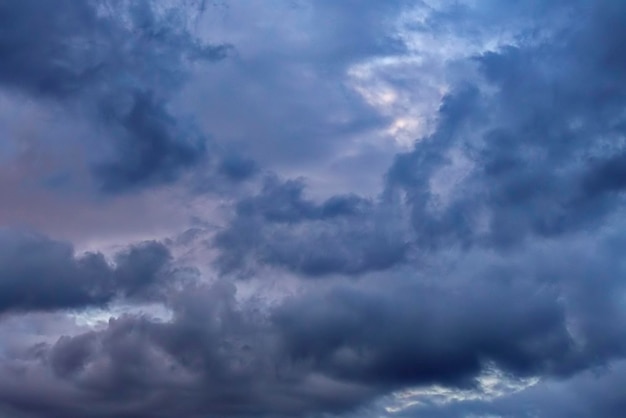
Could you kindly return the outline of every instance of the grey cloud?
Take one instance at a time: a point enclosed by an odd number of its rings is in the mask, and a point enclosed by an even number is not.
[[[258,196],[239,200],[235,216],[227,227],[218,233],[214,241],[220,252],[218,263],[223,272],[252,270],[258,262],[289,269],[295,272],[314,277],[335,274],[357,275],[370,271],[384,270],[404,260],[407,255],[405,236],[398,221],[397,225],[387,223],[387,219],[395,214],[369,200],[353,195],[334,196],[318,204],[303,197],[304,186],[301,182],[293,181],[282,182],[273,178],[268,180]]]
[[[98,148],[112,154],[107,161],[102,162],[102,155],[92,155],[95,174],[104,191],[119,191],[172,181],[186,168],[196,165],[206,157],[204,145],[190,136],[166,105],[175,90],[181,86],[187,62],[199,59],[213,61],[224,58],[227,47],[206,45],[193,38],[188,30],[181,11],[170,10],[164,13],[157,10],[155,3],[145,0],[130,3],[97,1],[74,2],[64,0],[53,5],[44,1],[30,0],[17,3],[5,2],[0,5],[0,19],[3,29],[0,35],[0,58],[3,63],[0,73],[0,84],[6,89],[29,94],[40,100],[55,100],[64,103],[73,116],[92,118],[97,129],[104,128],[104,138],[115,138],[107,145],[98,144]],[[91,146],[96,140],[84,140]]]
[[[170,256],[169,252],[163,245],[156,242],[148,242],[137,245],[116,254],[112,266],[101,253],[87,253],[83,255],[76,255],[70,244],[53,240],[37,234],[4,229],[0,233],[0,312],[39,311],[48,311],[62,309],[78,309],[95,306],[103,306],[117,298],[148,298],[156,295],[158,285],[169,268]]]
[[[372,394],[367,388],[332,381],[303,373],[298,365],[291,365],[280,357],[272,329],[264,316],[249,305],[245,307],[237,306],[233,285],[219,284],[212,287],[191,287],[182,292],[171,306],[174,312],[173,321],[163,323],[144,317],[126,317],[111,321],[106,329],[59,339],[55,344],[40,347],[37,353],[23,361],[25,374],[11,368],[11,362],[2,361],[3,376],[0,380],[0,403],[31,417],[45,416],[64,417],[81,415],[93,417],[194,416],[212,417],[225,416],[305,416],[314,411],[342,410]],[[13,389],[27,383],[31,379],[36,379],[31,388],[37,401],[30,402]],[[54,398],[45,397],[55,387],[61,392]]]
[[[624,151],[624,69],[619,58],[623,31],[609,32],[602,27],[625,13],[626,9],[616,2],[556,4],[549,5],[559,28],[572,24],[556,37],[541,38],[473,58],[469,65],[477,70],[445,97],[439,112],[439,125],[433,134],[416,142],[413,151],[398,155],[386,176],[386,187],[380,199],[355,214],[349,211],[336,217],[320,215],[328,201],[316,204],[303,198],[301,185],[287,183],[276,190],[265,188],[258,197],[240,201],[234,220],[215,241],[222,252],[220,262],[245,263],[247,259],[313,276],[332,273],[361,275],[376,270],[386,270],[386,277],[368,292],[365,280],[358,286],[296,298],[277,308],[272,317],[289,359],[338,380],[370,385],[380,394],[401,388],[433,384],[467,388],[491,365],[516,378],[537,376],[563,382],[622,359],[626,353],[622,303],[624,291],[620,258],[623,204],[621,163]],[[399,256],[383,266],[356,263],[393,247],[378,236],[354,234],[374,219],[375,231],[392,231],[395,225],[390,216],[373,217],[379,208],[393,208],[398,215],[408,210],[412,232],[401,235],[404,245],[391,251]],[[489,413],[524,417],[522,404],[501,410],[495,401],[476,408],[468,402],[453,410],[432,407],[420,416]],[[540,416],[567,415],[566,401],[557,396],[538,403],[534,414]],[[389,283],[406,262],[419,274],[402,285]],[[595,405],[588,408],[601,416],[615,416],[614,408]],[[371,253],[363,250],[370,236],[379,246]],[[574,22],[570,16],[584,10],[591,11]],[[417,260],[405,257],[406,252],[419,255]],[[618,395],[610,404],[621,405]],[[320,262],[339,259],[349,262]]]
[[[258,164],[252,160],[233,153],[233,154],[225,156],[222,160],[218,169],[219,172],[227,178],[234,181],[240,181],[248,179],[254,176],[259,170]]]
[[[237,213],[241,216],[259,216],[265,221],[272,223],[296,223],[309,220],[326,220],[338,217],[355,215],[371,210],[372,202],[354,195],[334,196],[318,205],[303,196],[305,187],[302,181],[290,180],[283,182],[276,178],[271,176],[266,179],[261,192],[256,196],[242,199],[237,205]]]
[[[27,417],[216,417],[233,416],[302,417],[364,412],[379,398],[402,389],[435,385],[467,390],[477,388],[480,376],[493,367],[512,379],[542,378],[540,385],[500,399],[464,401],[448,405],[429,404],[404,411],[403,416],[439,416],[498,415],[515,417],[616,416],[625,404],[621,388],[626,344],[623,217],[624,91],[623,32],[620,25],[626,9],[619,1],[544,2],[542,7],[554,22],[558,38],[550,30],[530,39],[517,39],[517,45],[479,55],[463,65],[465,84],[454,86],[441,105],[435,133],[416,142],[412,151],[398,155],[386,175],[384,191],[375,199],[343,194],[320,201],[306,198],[303,182],[268,179],[258,194],[237,200],[231,220],[212,242],[220,252],[216,265],[225,273],[267,274],[267,265],[307,277],[333,276],[324,281],[301,281],[295,294],[267,300],[239,296],[228,274],[213,287],[191,282],[172,289],[162,301],[174,313],[171,321],[128,315],[111,321],[105,328],[67,337],[0,360],[0,404]],[[150,287],[162,253],[132,249],[120,255],[114,268],[97,255],[75,256],[66,245],[36,239],[29,263],[16,256],[6,256],[7,278],[16,272],[64,271],[45,289],[72,288],[67,292],[35,293],[38,308],[99,304],[112,295],[132,298]],[[236,160],[220,169],[233,180],[251,175],[248,164]],[[363,56],[348,33],[336,49],[339,55],[354,51],[347,61]],[[7,301],[27,310],[36,307],[19,286]],[[508,2],[491,2],[497,16],[508,15]],[[94,276],[87,287],[66,285],[87,274]],[[146,129],[140,120],[125,127],[129,136]],[[378,18],[357,7],[353,12],[367,23]],[[594,380],[592,372],[616,366],[615,372]],[[363,54],[378,50],[367,36]],[[321,3],[332,17],[337,4]],[[148,100],[149,114],[163,110]],[[359,21],[347,28],[361,34]],[[23,282],[10,279],[7,290]],[[139,158],[140,165],[161,164]],[[447,16],[450,27],[460,15]]]
[[[430,271],[412,278],[408,272],[395,279],[379,277],[384,284],[339,289],[295,300],[278,309],[276,319],[287,342],[291,355],[304,362],[310,361],[333,377],[408,387],[433,384],[470,388],[480,373],[492,366],[516,378],[539,376],[561,378],[623,358],[626,353],[626,335],[620,329],[625,318],[620,302],[626,289],[621,281],[622,267],[613,261],[624,241],[610,235],[595,245],[535,243],[533,248],[499,257],[483,251],[466,255],[455,252]]]
[[[106,119],[119,126],[118,141],[119,157],[113,161],[97,165],[95,171],[102,180],[102,189],[109,192],[123,191],[129,187],[140,187],[173,182],[185,168],[192,167],[206,160],[206,147],[201,138],[183,138],[184,130],[177,125],[176,121],[155,99],[152,94],[138,92],[132,95],[132,103],[129,110],[121,114],[118,109],[112,108]]]
[[[579,379],[586,371],[608,366],[626,355],[625,316],[620,304],[626,289],[621,281],[623,267],[609,262],[625,245],[614,233],[592,243],[577,241],[564,246],[545,242],[512,258],[483,251],[470,255],[456,253],[427,275],[410,270],[322,288],[314,287],[268,306],[261,300],[239,300],[233,283],[219,282],[211,287],[191,283],[171,294],[167,304],[175,316],[164,322],[144,316],[127,316],[111,321],[107,328],[60,339],[55,344],[39,346],[28,358],[4,360],[0,389],[2,403],[28,413],[28,417],[50,416],[37,410],[55,411],[56,416],[209,416],[266,416],[270,417],[339,415],[365,408],[381,396],[403,388],[435,384],[467,390],[477,387],[477,378],[494,367],[514,379],[537,376],[555,382]],[[35,377],[39,382],[30,389],[38,403],[21,402],[8,388],[27,384]],[[45,399],[52,385],[68,392],[59,398]],[[481,405],[484,411],[498,412],[497,403]],[[548,416],[548,405],[539,402],[536,410]],[[20,374],[10,368],[19,365],[29,372]],[[511,417],[518,413],[522,409],[510,409]],[[478,411],[469,405],[464,412]]]
[[[580,19],[562,43],[546,42],[491,52],[475,58],[482,79],[449,95],[441,106],[439,127],[433,135],[418,142],[413,152],[398,156],[388,174],[389,192],[404,191],[411,209],[417,241],[425,245],[484,244],[499,248],[515,245],[530,236],[552,237],[596,226],[609,215],[619,210],[621,200],[619,162],[625,125],[620,107],[626,98],[619,81],[625,74],[619,67],[605,65],[605,60],[617,53],[621,32],[612,33],[612,42],[606,42],[595,18],[610,6],[614,14],[624,11],[612,4],[591,6],[593,12]],[[455,186],[449,201],[441,197],[442,192],[433,187],[433,179],[442,178],[442,174],[456,165],[468,172],[461,177],[446,179]],[[595,39],[602,47],[599,52],[588,40]],[[462,163],[454,162],[455,154],[462,156]]]
[[[622,182],[620,164],[623,153],[624,119],[622,109],[626,94],[620,81],[625,75],[618,58],[623,30],[609,33],[602,27],[606,14],[619,15],[624,9],[610,2],[594,5],[554,2],[545,7],[558,29],[558,34],[528,41],[475,57],[471,60],[477,76],[468,76],[445,97],[440,108],[438,126],[433,134],[417,141],[413,151],[397,155],[386,176],[386,186],[381,198],[360,216],[340,218],[317,225],[313,220],[320,209],[295,199],[287,201],[264,190],[268,200],[245,212],[246,201],[240,202],[235,220],[218,238],[217,243],[222,250],[222,266],[251,257],[270,264],[313,275],[332,273],[356,274],[392,267],[407,260],[407,244],[416,253],[435,251],[452,246],[463,248],[485,245],[498,250],[507,250],[533,237],[556,237],[596,227],[620,210]],[[296,213],[298,222],[276,226],[271,216],[290,218]],[[398,233],[404,226],[404,213],[408,213],[413,232]],[[592,11],[574,23],[571,15],[587,8]],[[265,222],[257,216],[255,211],[265,212]],[[589,39],[595,39],[603,48],[597,49]],[[299,219],[309,219],[309,227]],[[381,245],[367,246],[370,241]]]
[[[213,66],[189,84],[182,106],[194,113],[207,129],[215,134],[215,142],[228,150],[245,150],[245,156],[274,171],[309,172],[335,159],[350,160],[341,157],[348,150],[362,154],[362,137],[385,127],[390,121],[370,105],[352,88],[349,73],[351,66],[374,56],[397,56],[406,49],[395,32],[393,23],[407,2],[399,1],[361,4],[357,2],[291,2],[231,1],[222,13],[207,14],[206,33],[233,43],[236,49],[231,58],[218,66]],[[393,141],[372,143],[371,147],[378,156],[384,152],[389,160],[395,149]],[[385,161],[379,169],[384,170]]]

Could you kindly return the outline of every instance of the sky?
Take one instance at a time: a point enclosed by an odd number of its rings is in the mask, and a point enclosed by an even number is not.
[[[621,418],[626,405],[626,100],[626,2],[617,0],[0,0],[0,418]]]

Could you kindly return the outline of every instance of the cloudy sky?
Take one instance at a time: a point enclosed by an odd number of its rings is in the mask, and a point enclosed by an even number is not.
[[[626,2],[617,0],[19,0],[0,0],[0,418],[621,418],[626,407]]]

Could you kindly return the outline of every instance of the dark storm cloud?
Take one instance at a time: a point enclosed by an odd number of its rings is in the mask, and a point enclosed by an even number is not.
[[[590,7],[590,12],[582,16],[583,30],[577,25],[560,34],[570,40],[565,43],[541,43],[524,47],[511,47],[477,57],[476,63],[484,79],[481,83],[459,88],[445,99],[440,110],[439,128],[433,135],[418,141],[413,152],[398,156],[388,175],[389,191],[403,191],[410,207],[417,241],[425,246],[486,244],[498,248],[513,246],[531,236],[553,237],[597,226],[606,216],[620,209],[622,183],[619,165],[623,153],[624,119],[622,109],[626,96],[623,81],[626,73],[615,58],[625,38],[623,30],[614,30],[609,38],[601,26],[607,9],[611,9],[612,16],[625,14],[624,8],[607,1]],[[452,195],[447,201],[432,183],[437,177],[455,185]],[[468,172],[463,176],[445,178],[445,170],[452,170],[456,164]]]
[[[388,268],[406,261],[407,243],[419,253],[454,246],[484,245],[500,250],[508,249],[532,237],[549,238],[597,227],[620,207],[622,182],[623,136],[626,121],[621,111],[626,95],[623,85],[624,69],[619,59],[624,31],[617,27],[609,31],[601,22],[615,27],[614,17],[624,13],[623,7],[609,2],[592,6],[583,2],[563,4],[555,0],[541,7],[554,21],[553,33],[546,28],[547,38],[534,39],[475,57],[465,67],[475,67],[479,76],[467,79],[444,98],[439,113],[438,127],[431,136],[420,139],[411,152],[398,155],[387,173],[387,185],[381,200],[359,216],[314,222],[313,209],[295,201],[283,208],[284,200],[269,198],[264,211],[298,210],[298,222],[277,225],[239,207],[235,220],[218,238],[217,242],[222,252],[221,265],[230,268],[245,264],[248,257],[315,276],[333,273],[356,274]],[[413,233],[397,231],[404,227],[403,214],[408,212]],[[583,17],[574,23],[571,16],[577,13]],[[436,15],[439,20],[451,17]]]
[[[489,360],[522,375],[543,372],[568,349],[569,339],[564,327],[563,315],[551,294],[532,297],[519,289],[503,287],[484,292],[485,288],[475,287],[486,295],[498,294],[499,302],[495,303],[486,296],[471,294],[465,288],[463,296],[417,287],[398,288],[393,294],[384,296],[352,291],[326,295],[321,299],[312,298],[305,306],[302,301],[296,301],[302,306],[289,306],[279,313],[278,320],[284,329],[290,352],[295,358],[310,362],[333,377],[389,388],[436,383],[462,387],[471,384]]]
[[[168,267],[170,256],[169,252],[163,245],[156,242],[146,242],[115,254],[113,266],[99,253],[88,253],[78,256],[70,244],[52,240],[37,234],[4,229],[0,231],[0,312],[21,311],[48,311],[60,309],[76,309],[94,306],[102,306],[118,298],[147,298],[156,291],[155,287],[161,280]]]
[[[184,169],[205,159],[206,150],[202,141],[194,139],[167,108],[166,104],[174,90],[180,86],[187,62],[197,60],[217,60],[224,57],[227,47],[204,45],[189,34],[183,14],[174,10],[159,12],[155,3],[145,0],[127,3],[91,0],[78,2],[66,0],[53,3],[36,0],[0,3],[0,62],[0,85],[7,90],[26,93],[40,99],[62,101],[77,118],[89,114],[105,131],[104,138],[113,138],[110,146],[99,144],[98,148],[112,153],[111,161],[101,162],[102,155],[91,156],[96,160],[95,174],[105,190],[115,191],[171,181]]]
[[[607,263],[624,250],[624,239],[610,233],[594,244],[583,241],[566,245],[547,244],[514,257],[493,256],[486,252],[454,256],[435,278],[408,271],[322,289],[314,288],[268,306],[259,300],[238,301],[234,285],[224,282],[211,286],[191,285],[170,295],[169,305],[174,317],[165,322],[143,317],[127,316],[110,322],[106,329],[61,338],[55,344],[41,346],[20,361],[21,371],[10,369],[18,360],[3,361],[0,382],[0,399],[4,404],[36,416],[140,417],[149,416],[242,416],[298,417],[352,411],[396,389],[432,384],[471,390],[484,371],[495,367],[515,379],[538,376],[548,379],[577,379],[577,373],[610,364],[626,354],[626,316],[621,305],[626,287],[621,281],[625,268]],[[28,384],[30,396],[24,398],[16,388]],[[55,398],[44,397],[53,387],[62,392]],[[484,411],[498,411],[486,404]]]
[[[517,45],[480,55],[463,64],[465,84],[454,86],[441,105],[436,132],[416,142],[412,151],[397,156],[387,173],[385,189],[376,200],[343,194],[319,202],[305,197],[303,182],[268,179],[258,194],[238,200],[230,223],[217,234],[218,264],[225,274],[243,270],[255,277],[267,264],[304,276],[358,276],[360,280],[305,281],[296,293],[269,301],[238,296],[233,283],[219,282],[212,287],[192,282],[173,289],[164,302],[174,315],[170,321],[130,315],[110,321],[107,327],[34,347],[30,352],[0,358],[0,404],[29,418],[58,417],[302,417],[353,412],[394,391],[433,384],[468,390],[478,388],[481,375],[494,368],[513,380],[535,377],[544,379],[540,386],[501,399],[466,401],[406,410],[404,416],[465,416],[487,414],[520,417],[592,416],[613,418],[625,404],[619,391],[626,348],[625,278],[622,163],[625,143],[626,66],[622,57],[625,34],[619,23],[626,20],[626,6],[617,1],[543,3],[560,31],[518,41]],[[34,242],[28,263],[16,254],[29,254],[7,240],[8,290],[24,281],[12,272],[69,272],[53,280],[65,288],[87,273],[96,278],[63,297],[98,304],[98,295],[110,295],[110,276],[119,295],[131,297],[143,291],[161,258],[156,252],[132,249],[118,257],[116,267],[107,266],[98,254],[76,258],[66,245]],[[221,168],[231,179],[244,178],[253,172],[242,160]],[[69,305],[53,291],[33,294],[52,308]],[[141,109],[124,129],[141,132],[145,129]],[[616,372],[594,381],[591,371],[616,366]],[[33,293],[14,293],[27,310]],[[507,2],[489,2],[506,14]],[[346,50],[359,50],[348,37]],[[152,157],[140,163],[153,167]]]
[[[395,214],[367,199],[352,195],[341,195],[332,197],[320,203],[316,203],[303,197],[304,185],[298,181],[283,182],[274,178],[269,178],[258,195],[241,200],[237,205],[235,217],[229,227],[219,233],[214,241],[221,250],[219,265],[224,272],[253,268],[257,262],[283,267],[298,273],[314,277],[332,274],[356,275],[370,271],[384,270],[403,260],[406,255],[404,235],[400,228],[384,221]]]
[[[548,245],[513,256],[495,257],[486,252],[464,255],[456,253],[432,273],[416,277],[399,274],[395,280],[387,277],[384,286],[341,288],[296,299],[277,309],[274,316],[291,356],[315,367],[338,379],[391,387],[409,387],[432,384],[454,387],[471,387],[482,372],[493,366],[516,379],[534,376],[564,378],[597,366],[606,366],[626,355],[626,335],[621,329],[626,318],[621,304],[626,290],[623,267],[613,261],[625,244],[614,236],[605,238],[595,245]]]
[[[623,171],[620,167],[625,151],[623,146],[626,123],[622,110],[626,97],[623,80],[626,70],[619,59],[625,33],[617,27],[610,31],[604,27],[603,21],[612,27],[616,16],[625,14],[625,7],[609,2],[595,4],[554,2],[545,6],[559,30],[549,38],[531,41],[472,58],[479,75],[477,79],[468,79],[445,97],[439,111],[439,125],[432,135],[419,140],[411,152],[398,155],[387,174],[387,185],[382,198],[359,216],[344,217],[322,222],[320,228],[314,221],[320,209],[295,199],[288,202],[269,193],[264,208],[255,207],[245,212],[241,202],[234,222],[217,240],[225,259],[244,260],[246,255],[297,271],[318,275],[333,272],[354,274],[390,267],[405,260],[405,237],[394,231],[403,220],[391,219],[408,210],[413,228],[412,245],[420,252],[455,246],[485,245],[501,250],[520,244],[531,236],[549,238],[597,227],[620,208]],[[293,223],[277,226],[272,218],[273,211],[285,217],[296,216]],[[321,249],[334,248],[318,260],[311,256]],[[336,260],[344,253],[353,265]],[[569,14],[584,13],[575,23]],[[386,212],[379,218],[371,214],[377,211]],[[257,216],[257,208],[270,217]],[[384,260],[377,262],[374,254],[380,254]],[[382,245],[368,246],[369,239]],[[385,256],[385,249],[398,256]],[[338,225],[326,230],[335,221]]]
[[[368,388],[331,382],[321,376],[311,376],[300,366],[281,359],[274,332],[264,316],[252,306],[240,307],[235,300],[234,286],[219,284],[211,288],[199,287],[188,288],[179,295],[171,306],[174,312],[173,321],[163,323],[140,317],[126,317],[111,321],[106,329],[71,337],[63,337],[51,346],[41,346],[23,362],[22,372],[11,369],[11,363],[2,362],[2,376],[0,380],[0,402],[7,408],[20,411],[27,416],[67,417],[71,416],[100,417],[152,417],[191,416],[195,417],[248,416],[302,416],[309,413],[344,409],[373,394]],[[33,378],[30,396],[24,397],[18,388]],[[54,398],[45,396],[52,391],[58,395]]]
[[[114,161],[97,165],[95,171],[103,180],[102,186],[105,191],[113,192],[122,191],[130,187],[145,186],[171,182],[177,178],[185,168],[192,167],[205,159],[205,146],[201,139],[186,138],[183,142],[177,136],[183,135],[184,130],[177,126],[177,122],[156,100],[152,94],[137,92],[132,95],[130,108],[121,114],[114,106],[120,103],[114,103],[107,109],[106,120],[120,127],[117,143],[119,155]]]
[[[316,293],[284,303],[273,312],[272,319],[288,359],[307,366],[308,372],[372,388],[378,393],[418,385],[439,384],[451,387],[472,387],[481,373],[493,366],[516,378],[538,376],[548,380],[566,382],[597,367],[608,367],[626,356],[623,268],[620,253],[623,246],[623,172],[622,167],[626,130],[624,114],[626,69],[621,58],[626,33],[616,22],[626,20],[626,7],[619,2],[549,3],[548,9],[556,21],[554,33],[475,57],[463,68],[476,70],[446,96],[439,111],[439,125],[433,134],[416,142],[413,151],[399,155],[388,172],[382,199],[372,202],[353,197],[348,210],[329,217],[322,214],[327,202],[313,203],[303,198],[301,185],[287,182],[278,188],[265,188],[259,196],[239,202],[235,218],[216,240],[227,266],[251,260],[314,276],[329,273],[356,274],[385,269],[409,261],[403,255],[407,247],[420,256],[411,267],[421,273],[398,286],[387,277],[371,290],[352,288]],[[357,235],[352,231],[367,231],[372,214],[379,208],[397,208],[396,214],[409,213],[412,232],[404,234],[398,256],[383,266],[369,265],[370,255],[391,247],[386,243],[369,253],[362,250],[372,235]],[[476,408],[467,402],[450,411],[450,417],[482,412],[523,417],[527,408],[518,404],[502,409],[496,400]],[[567,399],[554,392],[535,404],[535,416],[567,416]],[[605,397],[607,405],[579,403],[593,416],[612,417],[623,402],[618,395]],[[375,231],[387,233],[396,226],[387,215],[373,222]],[[345,261],[320,265],[315,257],[320,254]],[[434,407],[421,416],[436,416],[438,408]],[[387,273],[393,277],[403,269]],[[372,242],[385,243],[378,236]]]

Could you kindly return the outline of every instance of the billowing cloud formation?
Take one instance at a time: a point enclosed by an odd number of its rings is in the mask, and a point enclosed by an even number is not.
[[[295,42],[277,42],[284,50],[275,67],[267,57],[255,61],[243,51],[234,73],[242,78],[240,99],[224,104],[264,102],[262,109],[249,117],[252,127],[275,121],[286,136],[257,139],[250,156],[229,149],[217,167],[225,184],[196,199],[218,199],[219,209],[193,221],[194,230],[171,242],[172,252],[154,242],[131,246],[109,261],[94,252],[77,257],[69,244],[9,231],[0,236],[0,309],[13,316],[21,312],[84,309],[122,302],[128,311],[87,330],[61,331],[26,349],[0,348],[0,415],[24,417],[324,417],[328,416],[399,417],[618,417],[626,400],[621,390],[626,356],[626,297],[623,204],[625,147],[626,57],[626,5],[612,0],[524,2],[515,7],[498,0],[478,4],[448,3],[362,2],[271,3],[263,17],[282,11],[303,21],[327,25]],[[308,193],[306,179],[289,179],[287,137],[302,132],[294,160],[313,162],[302,155],[316,149],[318,159],[334,150],[350,151],[356,133],[387,141],[379,130],[389,116],[352,92],[343,118],[315,94],[297,96],[314,111],[311,119],[283,111],[294,98],[286,93],[315,92],[324,69],[332,81],[349,83],[349,69],[370,59],[419,60],[410,41],[426,34],[479,44],[470,56],[451,54],[446,65],[446,91],[438,109],[435,129],[395,156],[381,182],[382,187],[367,194]],[[33,74],[0,70],[0,82],[46,99],[88,103],[120,138],[151,138],[150,142],[115,142],[119,156],[96,170],[113,190],[174,181],[180,167],[193,167],[197,152],[172,143],[182,125],[166,107],[152,81],[118,97],[98,81],[89,81],[89,94],[66,89],[78,82],[39,51],[27,67],[63,74],[51,87]],[[127,57],[134,63],[174,63],[173,67],[146,69],[146,79],[186,69],[185,56],[203,49],[185,33],[167,25],[150,48]],[[350,148],[315,142],[321,131],[311,128],[311,120],[340,121],[322,125],[332,138],[349,137]],[[193,277],[181,281],[173,264],[182,251],[186,263],[201,265]],[[163,17],[142,1],[142,9],[129,8],[130,29],[147,16]],[[122,61],[104,71],[106,81],[135,74]],[[169,314],[133,313],[131,307],[146,300],[157,304]],[[235,1],[233,10],[263,28],[272,24],[249,16],[258,4],[243,7]],[[282,153],[283,161],[272,167],[272,158],[260,158],[263,149]],[[256,85],[259,80],[274,80],[274,97]],[[392,20],[416,20],[400,35]],[[412,88],[388,74],[394,88]],[[259,177],[237,188],[233,180],[249,179],[258,172]],[[346,127],[374,115],[375,123]],[[276,72],[285,62],[294,64],[284,73]],[[380,95],[382,102],[395,100],[392,93]],[[131,34],[120,19],[120,33]],[[346,184],[365,174],[356,171]],[[115,31],[101,35],[115,40]]]

